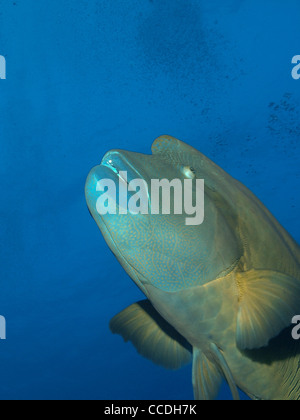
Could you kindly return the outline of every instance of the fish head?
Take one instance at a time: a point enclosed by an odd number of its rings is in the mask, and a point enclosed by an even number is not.
[[[170,136],[162,136],[153,143],[151,155],[119,150],[112,150],[105,155],[100,165],[92,169],[87,179],[85,191],[87,203],[91,214],[99,227],[107,243],[125,270],[147,296],[147,283],[164,291],[176,291],[208,283],[220,276],[230,272],[237,263],[241,255],[240,247],[233,228],[235,221],[230,208],[231,220],[223,213],[229,211],[223,201],[226,193],[228,175],[194,148]],[[182,212],[175,210],[176,197],[170,188],[170,204],[168,214],[163,214],[163,199],[159,200],[157,214],[152,214],[154,203],[151,187],[153,180],[163,180],[180,182],[182,186]],[[195,195],[201,194],[197,181],[204,181],[204,192],[202,186],[203,208],[204,218],[198,223],[192,223],[191,213],[186,211],[184,189],[186,180],[192,181],[188,184],[195,203]],[[144,212],[130,211],[130,200],[136,203],[137,190],[130,187],[135,180],[140,180],[139,192],[145,184],[144,197]],[[107,212],[99,212],[99,200],[106,190],[106,202]],[[99,185],[103,180],[113,188],[100,189]],[[126,205],[129,210],[126,215]]]

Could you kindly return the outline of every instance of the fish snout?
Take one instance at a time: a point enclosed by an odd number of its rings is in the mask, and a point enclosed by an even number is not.
[[[115,149],[117,150],[112,150],[106,153],[100,165],[108,168],[114,173],[122,180],[128,183],[133,180],[138,178],[143,179],[142,175],[140,173],[137,169],[137,165],[140,160],[138,153],[128,152]]]

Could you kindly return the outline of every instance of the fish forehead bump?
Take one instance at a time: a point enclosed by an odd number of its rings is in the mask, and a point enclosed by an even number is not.
[[[185,152],[196,153],[194,152],[201,154],[199,151],[186,143],[176,138],[169,135],[165,135],[158,137],[153,143],[151,148],[153,154],[161,154],[172,151],[174,152],[187,151]]]
[[[153,155],[158,157],[173,164],[179,163],[185,165],[193,166],[197,171],[197,178],[203,178],[208,186],[222,189],[221,186],[226,185],[232,187],[233,178],[219,166],[194,147],[178,139],[168,135],[164,135],[157,138],[152,145],[152,151]]]

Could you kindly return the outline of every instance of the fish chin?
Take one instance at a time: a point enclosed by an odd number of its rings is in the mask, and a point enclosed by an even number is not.
[[[99,192],[97,192],[97,185],[100,180],[110,180],[114,182],[117,188],[117,195],[120,181],[123,182],[115,168],[104,158],[101,164],[93,168],[90,172],[86,181],[85,192],[87,204],[90,212],[93,218],[96,222],[103,236],[109,247],[127,273],[144,293],[147,293],[142,283],[144,280],[143,275],[136,270],[126,257],[126,248],[124,243],[120,243],[116,238],[120,226],[128,225],[127,224],[124,219],[135,217],[134,215],[123,215],[118,214],[120,208],[117,202],[117,214],[109,214],[101,215],[97,209],[97,201],[99,197]],[[126,169],[123,165],[122,169]]]
[[[146,279],[143,277],[142,273],[139,273],[133,265],[127,259],[125,254],[120,248],[116,242],[114,238],[114,233],[113,235],[112,229],[109,225],[105,220],[105,216],[101,216],[97,221],[98,226],[104,238],[110,249],[126,272],[132,279],[145,295],[147,295],[147,291],[143,283],[146,283]]]

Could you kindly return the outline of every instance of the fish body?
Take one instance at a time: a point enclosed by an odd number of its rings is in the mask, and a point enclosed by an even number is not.
[[[298,341],[292,339],[291,328],[292,317],[300,313],[300,247],[258,199],[243,185],[221,169],[197,150],[170,136],[162,136],[153,143],[151,155],[114,150],[106,154],[101,164],[90,172],[86,185],[86,197],[89,209],[109,246],[123,267],[148,299],[132,305],[113,318],[110,325],[113,332],[132,342],[140,354],[167,368],[176,369],[192,361],[194,395],[196,399],[210,400],[216,398],[223,377],[227,380],[234,398],[239,399],[238,388],[254,399],[300,399],[300,346]],[[184,183],[185,178],[204,179],[204,220],[201,225],[186,225],[186,214],[111,214],[99,215],[97,208],[97,183],[106,177],[117,183],[125,170],[128,177],[127,182],[136,178],[142,179],[148,184],[154,179],[180,180]],[[120,201],[115,205],[120,211]],[[149,196],[149,208],[153,204]]]

